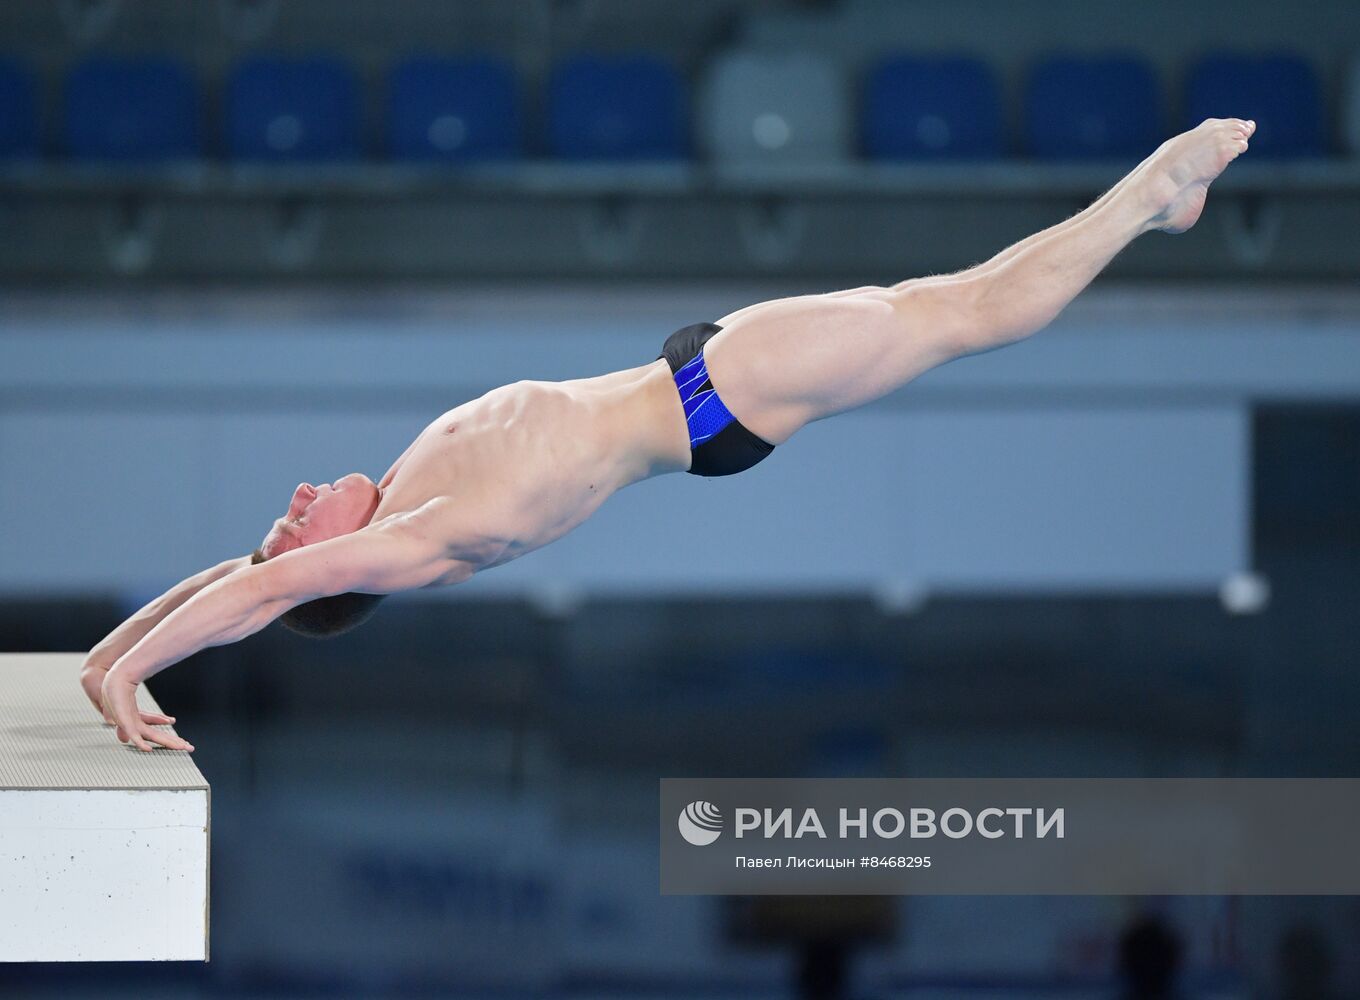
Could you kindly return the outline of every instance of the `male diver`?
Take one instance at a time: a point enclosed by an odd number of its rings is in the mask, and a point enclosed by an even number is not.
[[[82,687],[124,744],[193,751],[187,740],[156,727],[174,720],[136,709],[135,692],[140,682],[205,647],[232,643],[278,619],[308,636],[336,635],[367,619],[383,595],[408,589],[451,585],[552,542],[585,520],[616,490],[654,475],[684,471],[704,476],[730,475],[751,468],[809,422],[869,403],[951,359],[1013,343],[1044,328],[1130,242],[1147,231],[1184,232],[1199,219],[1210,183],[1248,146],[1255,122],[1213,118],[1165,143],[1103,196],[1077,215],[957,274],[760,303],[669,336],[657,361],[607,375],[559,382],[521,381],[452,408],[428,425],[376,484],[359,472],[319,486],[301,484],[254,554],[224,562],[184,581],[133,615],[90,651],[81,671]]]

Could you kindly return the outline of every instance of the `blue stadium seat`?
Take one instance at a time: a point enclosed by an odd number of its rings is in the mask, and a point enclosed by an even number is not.
[[[399,63],[388,75],[387,125],[389,150],[394,157],[422,160],[464,160],[516,157],[521,152],[521,129],[517,85],[512,67],[506,61],[492,58],[443,58],[415,57]]]
[[[998,157],[1004,152],[1000,90],[991,68],[979,60],[961,56],[929,57],[894,56],[887,59],[874,68],[866,81],[862,130],[864,148],[868,157],[884,159],[957,159]]]
[[[0,158],[24,158],[36,156],[39,150],[39,137],[36,87],[33,77],[26,68],[11,60],[0,60]]]
[[[1237,117],[1256,120],[1257,130],[1251,141],[1251,158],[1320,156],[1327,151],[1324,106],[1319,80],[1311,65],[1299,56],[1284,54],[1256,56],[1224,52],[1207,56],[1194,66],[1187,81],[1185,108],[1187,129],[1207,118]]]
[[[1343,114],[1343,146],[1353,156],[1360,156],[1360,55],[1352,63],[1349,69]]]
[[[675,159],[685,156],[688,146],[686,97],[680,76],[673,67],[649,55],[623,56],[578,56],[561,63],[552,74],[549,89],[549,146],[552,153],[567,159]]]
[[[1162,116],[1162,103],[1153,69],[1144,61],[1133,56],[1111,55],[1098,57],[1054,56],[1037,64],[1030,79],[1025,100],[1025,151],[1044,159],[1140,158],[1151,152],[1166,136]]]
[[[129,162],[198,157],[201,153],[199,119],[200,115],[198,86],[186,68],[172,60],[160,57],[92,57],[74,67],[68,74],[65,91],[64,147],[75,158]]]
[[[256,57],[240,63],[231,76],[226,94],[226,150],[231,157],[247,160],[284,161],[350,159],[360,154],[360,113],[358,81],[350,68],[336,57],[319,56],[306,58]]]

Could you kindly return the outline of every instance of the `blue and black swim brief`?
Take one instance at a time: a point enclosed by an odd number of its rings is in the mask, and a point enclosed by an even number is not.
[[[668,360],[681,399],[689,431],[692,462],[689,473],[707,477],[730,475],[749,469],[771,453],[775,447],[743,426],[726,407],[709,377],[703,353],[703,344],[722,329],[717,324],[701,323],[682,328],[668,338],[659,357]]]

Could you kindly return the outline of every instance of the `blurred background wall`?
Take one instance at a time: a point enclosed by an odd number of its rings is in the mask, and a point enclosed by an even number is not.
[[[317,645],[272,628],[235,646],[204,651],[153,682],[214,787],[212,961],[207,967],[0,967],[0,992],[17,996],[385,996],[1326,997],[1360,995],[1360,908],[1350,899],[917,898],[777,904],[657,895],[656,780],[663,776],[1354,776],[1357,764],[1360,441],[1360,9],[1351,3],[786,0],[416,2],[2,0],[0,36],[0,649],[86,650],[146,599],[198,568],[255,547],[297,483],[363,471],[376,478],[437,413],[508,380],[573,378],[653,360],[668,332],[762,299],[957,270],[1077,211],[1172,133],[1209,116],[1255,117],[1261,129],[1189,235],[1141,239],[1046,333],[1016,348],[951,364],[870,408],[811,427],[760,467],[730,481],[671,477],[630,488],[564,541],[450,591],[392,599],[362,632]]]

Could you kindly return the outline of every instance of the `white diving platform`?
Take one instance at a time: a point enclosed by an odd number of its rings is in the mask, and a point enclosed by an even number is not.
[[[83,653],[0,655],[0,961],[208,960],[209,785],[188,754],[158,749],[148,754],[119,743],[91,706],[77,682]],[[143,684],[138,697],[142,710],[160,711]]]

